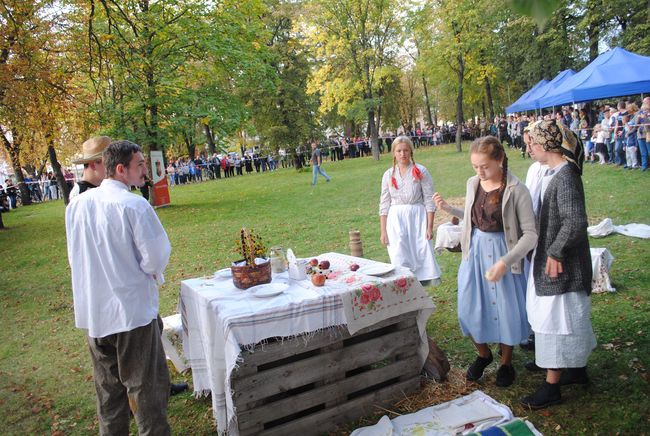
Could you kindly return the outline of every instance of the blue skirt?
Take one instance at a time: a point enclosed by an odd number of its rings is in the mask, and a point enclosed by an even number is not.
[[[489,268],[508,252],[503,232],[484,232],[473,228],[468,260],[461,261],[458,274],[458,316],[462,333],[466,336],[470,335],[476,343],[502,343],[508,345],[517,345],[529,337],[529,326],[527,321],[525,297],[526,293],[526,278],[524,274],[512,274],[510,267],[497,283],[486,281],[485,275]]]

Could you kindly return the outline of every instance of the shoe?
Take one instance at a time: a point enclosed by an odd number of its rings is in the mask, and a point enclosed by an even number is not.
[[[530,361],[525,364],[525,369],[531,372],[537,372],[544,371],[545,369],[538,366],[535,361]]]
[[[587,374],[586,367],[580,368],[567,368],[562,371],[560,378],[559,385],[562,386],[568,385],[575,384],[585,385],[589,383],[589,379]]]
[[[528,342],[520,344],[520,348],[526,351],[533,352],[531,351],[535,351],[535,343],[529,339]]]
[[[478,355],[475,360],[472,364],[467,371],[466,375],[466,379],[470,381],[476,381],[482,377],[484,370],[493,360],[493,356],[491,352],[489,358],[484,358]]]
[[[499,387],[506,387],[511,386],[515,379],[515,370],[513,366],[504,364],[499,367],[496,376],[496,385]]]
[[[560,388],[560,384],[550,384],[544,381],[534,394],[525,397],[520,400],[520,404],[533,410],[545,408],[552,405],[562,403]]]
[[[188,383],[182,382],[180,383],[171,383],[170,386],[170,395],[176,395],[187,390],[189,386],[188,387]]]

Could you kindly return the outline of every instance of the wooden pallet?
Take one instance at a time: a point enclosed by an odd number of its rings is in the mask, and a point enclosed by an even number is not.
[[[327,330],[310,336],[308,341],[303,335],[293,339],[279,338],[264,345],[258,344],[252,352],[242,351],[243,362],[233,374],[231,380],[240,434],[282,435],[299,434],[323,434],[342,424],[376,412],[378,405],[390,405],[395,399],[419,390],[421,366],[417,354],[420,339],[416,323],[416,311],[380,322],[351,336],[345,327]]]

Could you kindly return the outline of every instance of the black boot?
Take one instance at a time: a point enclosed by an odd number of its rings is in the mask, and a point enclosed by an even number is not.
[[[489,358],[484,358],[478,355],[475,360],[472,364],[467,371],[466,375],[466,379],[470,381],[475,381],[481,378],[483,374],[484,370],[493,360],[493,356],[491,352]]]
[[[531,372],[537,372],[544,371],[545,369],[538,366],[535,361],[530,361],[525,364],[525,369]]]
[[[587,375],[586,367],[582,367],[580,368],[567,368],[562,371],[560,378],[559,385],[562,386],[574,384],[578,384],[585,385],[589,383],[589,379]]]
[[[188,389],[188,384],[184,382],[180,382],[182,383],[171,383],[170,386],[170,395],[175,395],[180,393]]]
[[[504,364],[499,367],[496,376],[496,385],[500,387],[506,387],[511,386],[515,379],[515,370],[513,366]]]
[[[520,404],[533,410],[540,409],[556,404],[561,403],[562,399],[561,400],[560,384],[549,384],[548,382],[544,381],[534,394],[525,397],[520,400]]]

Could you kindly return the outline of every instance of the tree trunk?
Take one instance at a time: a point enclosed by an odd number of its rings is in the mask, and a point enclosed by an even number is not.
[[[9,154],[12,166],[23,205],[31,205],[31,196],[28,188],[24,181],[24,179],[20,162],[20,136],[14,131],[12,131],[13,135],[13,145],[3,133],[2,136],[3,142],[6,150]]]
[[[62,171],[60,163],[58,161],[54,147],[50,144],[48,147],[48,151],[50,162],[52,166],[57,179],[57,183],[63,195],[64,203],[66,206],[69,202],[69,195],[70,191]]]
[[[458,88],[456,114],[456,123],[457,127],[456,134],[456,148],[458,152],[462,152],[462,126],[464,121],[463,108],[463,93],[464,71],[464,61],[462,53],[459,53],[457,57],[459,65],[457,72],[458,82]]]
[[[378,142],[378,135],[377,128],[375,122],[375,114],[374,110],[368,110],[368,122],[370,134],[370,139],[372,154],[375,161],[380,159],[379,147]]]
[[[207,138],[208,148],[209,155],[212,156],[216,151],[216,147],[214,142],[214,138],[211,130],[208,124],[204,124],[204,130],[206,138]]]
[[[193,160],[195,157],[195,146],[189,135],[185,132],[183,133],[184,141],[188,150],[188,154],[189,158]]]
[[[493,99],[489,79],[486,78],[486,97],[487,99],[490,118],[490,123],[494,122],[495,116]]]
[[[589,62],[593,61],[598,55],[599,33],[599,29],[597,23],[590,23],[588,27],[589,51]]]
[[[432,111],[431,110],[427,83],[424,75],[422,75],[422,79],[423,87],[425,98],[425,103],[427,114],[427,118],[429,125],[433,125]]]

